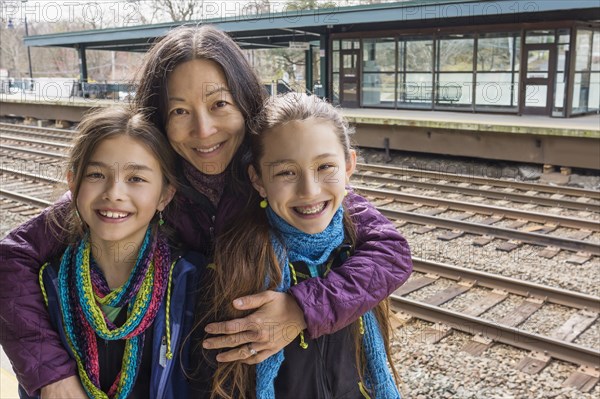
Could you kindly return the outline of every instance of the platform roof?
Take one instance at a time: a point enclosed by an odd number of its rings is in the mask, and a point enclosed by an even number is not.
[[[600,10],[598,0],[526,0],[476,0],[472,1],[456,0],[412,0],[403,2],[310,10],[289,10],[285,12],[253,15],[243,15],[186,22],[177,22],[97,30],[70,32],[26,37],[24,41],[27,46],[76,48],[82,46],[87,49],[146,52],[155,39],[163,36],[172,28],[183,25],[211,24],[229,33],[243,49],[289,47],[289,42],[307,42],[319,40],[321,34],[344,32],[365,32],[379,30],[393,30],[431,27],[548,21],[557,20],[580,20],[585,21],[600,20]]]

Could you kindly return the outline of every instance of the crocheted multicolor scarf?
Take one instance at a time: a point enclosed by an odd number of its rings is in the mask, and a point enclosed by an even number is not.
[[[343,209],[340,205],[329,225],[323,232],[316,234],[307,234],[292,226],[272,211],[269,206],[266,210],[270,225],[278,234],[271,234],[271,242],[281,265],[287,265],[291,263],[301,261],[306,263],[313,277],[319,276],[320,272],[317,268],[329,258],[334,249],[341,245],[344,237],[343,216]],[[400,395],[387,365],[386,349],[377,320],[371,310],[362,316],[364,331],[362,342],[367,364],[366,369],[365,384],[372,394],[372,399],[400,399]],[[282,350],[256,365],[256,393],[258,399],[275,399],[275,390],[274,383],[284,358],[284,352]],[[276,290],[284,292],[290,288],[291,282],[289,267],[282,267],[282,281]]]
[[[75,246],[68,248],[62,258],[58,279],[60,304],[67,340],[77,363],[80,377],[84,387],[90,397],[118,399],[127,397],[135,384],[142,357],[145,331],[153,322],[158,312],[167,287],[170,267],[170,249],[165,239],[158,233],[151,242],[151,228],[146,233],[134,267],[126,283],[118,289],[111,291],[100,269],[91,258],[89,237],[86,237]],[[97,337],[107,340],[126,340],[125,351],[123,356],[122,367],[110,389],[106,393],[101,390],[99,377],[100,371],[97,346]],[[127,306],[127,321],[118,328],[106,316],[102,310],[103,304],[116,308]]]

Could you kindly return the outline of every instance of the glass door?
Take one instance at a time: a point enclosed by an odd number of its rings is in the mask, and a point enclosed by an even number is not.
[[[530,114],[551,115],[551,111],[553,103],[554,84],[556,68],[556,44],[552,43],[547,43],[539,44],[524,44],[523,70],[520,102],[523,114]]]
[[[347,107],[359,107],[359,100],[360,74],[358,68],[360,64],[359,59],[361,50],[357,49],[340,50],[341,63],[340,74],[340,105]]]

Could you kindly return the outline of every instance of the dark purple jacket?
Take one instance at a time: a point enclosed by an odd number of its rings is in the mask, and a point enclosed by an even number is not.
[[[48,230],[48,209],[41,214],[12,231],[0,244],[0,343],[10,359],[19,380],[30,395],[34,395],[41,387],[76,374],[76,365],[62,345],[58,334],[52,327],[42,298],[38,281],[38,270],[44,262],[62,251],[64,247]],[[294,296],[304,313],[309,338],[314,338],[337,331],[355,320],[386,297],[407,280],[412,270],[412,262],[408,244],[391,223],[363,198],[350,191],[344,202],[357,227],[357,243],[355,253],[342,266],[321,279],[311,279],[291,288],[289,292]],[[226,187],[217,209],[202,195],[190,189],[178,191],[174,205],[165,216],[165,221],[177,230],[183,244],[189,248],[210,256],[214,238],[232,217],[244,207],[246,196],[234,193]],[[54,207],[66,207],[71,197],[66,194]]]

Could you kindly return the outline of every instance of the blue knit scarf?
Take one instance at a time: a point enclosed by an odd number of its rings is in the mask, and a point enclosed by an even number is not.
[[[343,209],[341,205],[329,225],[323,232],[315,234],[307,234],[292,226],[273,212],[269,206],[266,211],[271,227],[280,234],[271,234],[271,243],[282,267],[282,281],[276,289],[281,292],[285,292],[290,288],[291,280],[288,264],[301,261],[307,265],[313,278],[320,275],[318,267],[325,263],[333,251],[342,244],[344,236],[343,217]],[[385,346],[377,321],[373,313],[369,311],[363,317],[364,330],[363,345],[367,362],[365,381],[367,387],[372,393],[372,399],[400,399],[400,395],[388,368]],[[275,399],[275,393],[274,382],[284,358],[284,351],[282,350],[256,365],[256,389],[257,399]]]

